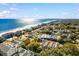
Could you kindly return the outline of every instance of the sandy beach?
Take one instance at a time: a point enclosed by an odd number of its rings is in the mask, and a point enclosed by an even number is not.
[[[26,29],[30,29],[32,27],[36,27],[34,26],[40,25],[44,23],[49,23],[53,21],[57,21],[56,20],[52,20],[50,21],[42,22],[37,24],[29,25],[25,26],[21,28],[18,28],[11,30],[0,33],[0,36],[6,33],[14,32]]]

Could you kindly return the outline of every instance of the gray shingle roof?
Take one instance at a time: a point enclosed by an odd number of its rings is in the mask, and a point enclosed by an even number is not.
[[[2,43],[1,45],[0,43],[0,51],[5,52],[5,53],[9,51],[10,47],[11,46],[7,46]]]

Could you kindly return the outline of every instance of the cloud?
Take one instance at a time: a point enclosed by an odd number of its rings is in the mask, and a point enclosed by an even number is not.
[[[5,10],[1,12],[0,13],[0,17],[5,17],[10,14],[10,11]]]
[[[76,10],[79,11],[79,8]]]
[[[0,12],[0,18],[17,18],[18,16],[16,12],[15,14],[16,8],[11,7],[11,8],[8,9],[10,10],[4,10]]]
[[[0,5],[7,6],[11,5],[12,6],[16,6],[16,3],[0,3]]]
[[[16,10],[17,10],[17,8],[11,7],[10,10],[13,10],[11,11]]]
[[[68,15],[70,13],[66,12],[62,12],[62,15]]]
[[[71,16],[70,12],[64,11],[63,12],[55,14],[52,15],[53,18],[67,18],[71,17]]]
[[[67,12],[62,12],[59,16],[59,18],[69,18],[71,16],[69,14],[71,13]]]
[[[5,6],[9,5],[9,3],[0,3],[0,5],[4,5]]]
[[[39,9],[37,8],[33,8],[35,11]]]

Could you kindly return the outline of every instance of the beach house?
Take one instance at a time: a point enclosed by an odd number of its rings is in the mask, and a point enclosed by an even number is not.
[[[16,48],[13,46],[14,47],[4,44],[5,43],[1,43],[0,46],[0,54],[3,56],[10,56],[16,52]]]
[[[1,36],[2,37],[6,39],[11,38],[12,38],[14,34],[12,33],[6,33]]]

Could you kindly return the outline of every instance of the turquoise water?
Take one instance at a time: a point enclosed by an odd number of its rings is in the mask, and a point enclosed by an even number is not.
[[[17,19],[0,19],[0,33],[3,32],[13,29],[21,27],[26,26],[25,24],[21,23],[18,22]],[[40,21],[38,23],[47,21],[54,20],[54,19],[40,19]],[[56,20],[57,19],[55,19],[55,20]]]
[[[0,32],[9,31],[7,30],[16,29],[14,28],[25,26],[23,24],[19,23],[18,23],[16,19],[0,19]]]

